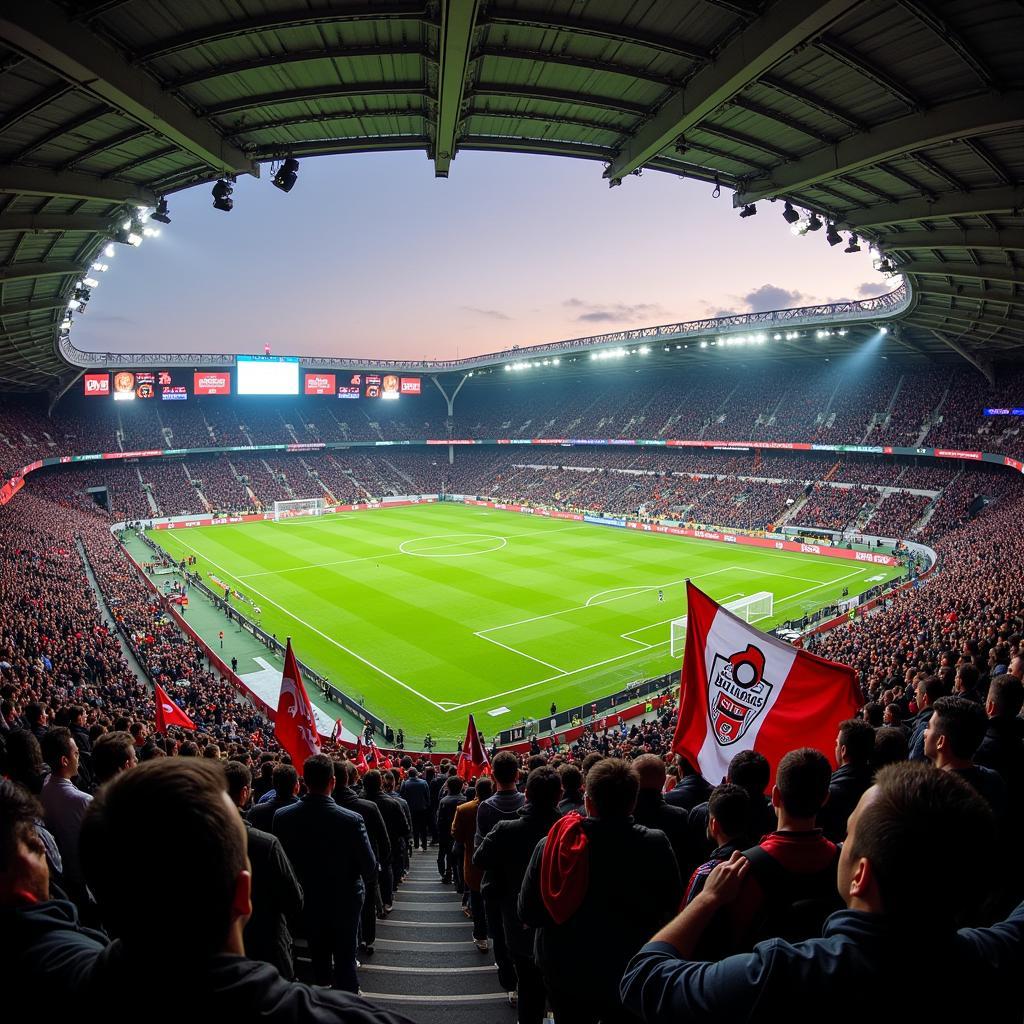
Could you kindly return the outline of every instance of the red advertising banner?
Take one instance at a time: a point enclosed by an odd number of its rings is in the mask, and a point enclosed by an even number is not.
[[[934,456],[941,458],[949,458],[971,460],[982,460],[983,453],[976,451],[950,450],[944,449],[934,449]]]
[[[417,377],[401,377],[400,382],[400,393],[403,394],[417,395],[421,394],[421,378]]]
[[[217,372],[202,371],[194,373],[194,391],[196,395],[229,395],[231,391],[231,380],[229,371]]]
[[[336,387],[336,375],[332,373],[315,373],[307,372],[304,376],[304,395],[333,395]]]
[[[84,389],[84,395],[89,397],[110,396],[110,377],[109,373],[88,373],[83,375]]]

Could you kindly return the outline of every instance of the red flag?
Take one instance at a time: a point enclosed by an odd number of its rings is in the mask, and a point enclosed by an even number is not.
[[[771,765],[772,777],[782,756],[792,749],[806,746],[816,748],[833,760],[838,723],[855,715],[861,703],[854,670],[796,648],[751,626],[720,606],[687,580],[688,612],[678,720],[672,749],[690,760],[712,784],[725,777],[731,758],[741,750],[754,749],[765,755]]]
[[[488,774],[490,769],[488,756],[480,740],[472,713],[469,717],[466,737],[457,765],[457,776],[464,780],[472,780],[481,775]]]
[[[362,748],[362,738],[360,734],[357,739],[354,762],[358,772],[362,775],[369,770],[369,766]]]
[[[320,751],[319,739],[312,708],[304,687],[289,637],[288,639],[278,707],[275,718],[274,733],[277,740],[288,753],[300,774],[306,759]]]
[[[159,683],[155,683],[156,731],[162,734],[166,734],[168,726],[179,726],[186,729],[195,730],[196,726],[192,721],[171,699]]]
[[[390,771],[393,767],[392,761],[389,755],[385,755],[382,765],[382,769],[386,771]]]
[[[365,758],[365,762],[367,766],[367,770],[375,769],[379,767],[380,757],[379,752],[372,738],[368,741],[367,754]]]
[[[342,719],[339,717],[336,721],[331,736],[331,740],[336,743],[341,739],[343,730]]]

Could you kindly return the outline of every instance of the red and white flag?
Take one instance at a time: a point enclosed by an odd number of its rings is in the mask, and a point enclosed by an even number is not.
[[[469,715],[466,738],[457,763],[457,774],[459,778],[470,781],[481,775],[489,774],[490,768],[488,755],[481,742],[475,723],[473,715]]]
[[[290,756],[293,764],[300,773],[307,758],[320,752],[320,747],[313,710],[305,690],[291,643],[288,637],[280,695],[274,726],[275,738]]]
[[[357,743],[353,760],[360,775],[365,773],[370,769],[362,745],[362,735],[357,736]]]
[[[156,708],[155,721],[155,728],[158,733],[165,734],[169,726],[178,726],[185,729],[195,730],[196,726],[192,721],[176,704],[168,695],[159,683],[155,683],[155,704]]]
[[[819,657],[759,631],[719,605],[687,580],[688,612],[678,720],[672,749],[698,766],[702,775],[713,785],[726,776],[729,762],[741,750],[754,749],[765,755],[771,765],[772,779],[781,756],[797,747],[814,747],[833,759],[838,723],[855,715],[861,703],[854,670]]]

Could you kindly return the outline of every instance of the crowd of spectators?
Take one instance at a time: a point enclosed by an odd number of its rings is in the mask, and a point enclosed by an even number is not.
[[[919,522],[932,500],[929,496],[898,490],[887,493],[879,503],[863,528],[864,532],[874,535],[897,539],[909,536],[912,528]]]
[[[833,531],[841,531],[849,527],[853,527],[866,504],[876,502],[881,494],[876,489],[857,486],[846,488],[817,484],[802,507],[795,513],[791,521],[793,525]]]

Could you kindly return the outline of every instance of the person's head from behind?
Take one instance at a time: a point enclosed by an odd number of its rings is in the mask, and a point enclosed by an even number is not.
[[[461,794],[463,789],[463,780],[456,775],[451,775],[446,780],[445,785],[447,793],[454,796]]]
[[[494,783],[490,777],[480,777],[476,780],[475,789],[475,798],[480,802],[482,802],[490,797],[494,791]]]
[[[363,792],[364,796],[368,799],[375,799],[380,795],[382,787],[382,776],[380,771],[376,769],[371,769],[365,773],[362,780]]]
[[[744,788],[753,799],[763,796],[768,785],[771,774],[769,762],[762,753],[752,750],[744,750],[736,754],[730,762],[726,781]]]
[[[83,823],[79,848],[86,879],[96,898],[108,931],[124,941],[127,950],[150,955],[155,949],[171,963],[187,955],[190,959],[225,952],[241,952],[241,931],[251,910],[246,830],[228,792],[224,765],[214,760],[165,758],[147,762],[115,778],[98,792]],[[152,898],[155,884],[174,885],[175,913],[164,916],[158,929],[143,909]]]
[[[607,820],[622,820],[631,816],[635,807],[639,786],[636,776],[627,762],[617,758],[605,758],[593,766],[587,774],[586,779],[585,806],[589,817]]]
[[[751,802],[749,794],[743,787],[729,783],[723,783],[713,789],[708,802],[708,834],[717,847],[733,843],[747,842],[751,815]]]
[[[882,727],[875,732],[874,745],[871,762],[872,768],[876,771],[887,765],[907,761],[909,750],[909,745],[906,732],[903,728],[895,727]]]
[[[35,819],[42,818],[43,812],[35,798],[23,787],[7,779],[0,779],[0,907],[14,906],[30,902],[46,901],[49,897],[49,871],[44,848],[35,826]]]
[[[983,740],[987,727],[987,718],[981,706],[972,700],[957,696],[946,696],[938,699],[933,706],[933,710],[924,734],[924,752],[927,759],[940,768],[956,768],[968,765]]]
[[[275,799],[281,802],[289,799],[297,794],[299,788],[297,771],[293,765],[281,763],[273,766],[272,783],[275,794]]]
[[[1024,703],[1024,684],[1018,679],[1008,673],[993,676],[989,686],[986,702],[986,712],[989,718],[1010,721],[1018,716]]]
[[[510,751],[500,751],[494,758],[491,766],[492,776],[499,789],[513,787],[517,781],[519,770],[518,758]]]
[[[566,764],[557,769],[562,789],[563,797],[568,798],[578,798],[581,792],[583,781],[583,774],[575,764]]]
[[[653,754],[644,754],[634,760],[632,764],[641,790],[648,790],[660,793],[664,788],[666,777],[666,768],[664,760],[660,756]]]
[[[310,794],[318,796],[330,796],[335,786],[335,779],[334,762],[327,754],[315,754],[305,760],[303,767],[303,779]]]
[[[780,760],[772,793],[772,802],[780,819],[780,827],[784,819],[791,828],[797,823],[809,823],[813,828],[813,820],[828,799],[832,770],[828,759],[819,751],[812,748],[801,748],[788,753]]]
[[[98,738],[93,746],[91,765],[96,784],[103,784],[119,774],[135,767],[137,763],[137,753],[131,734],[126,731],[117,731],[104,734]]]
[[[528,803],[534,810],[550,812],[556,808],[561,794],[561,785],[558,775],[554,769],[545,766],[533,769],[527,778],[526,787],[526,799]]]
[[[977,874],[964,870],[964,865],[975,861],[978,850],[989,849],[995,830],[994,818],[987,804],[967,782],[955,774],[916,762],[889,765],[878,772],[874,785],[863,794],[848,821],[848,834],[841,853],[838,869],[839,892],[849,907],[888,915],[915,927],[916,934],[925,935],[930,928],[948,929],[962,912],[976,903],[976,887],[983,883]]]
[[[873,754],[875,739],[875,729],[867,722],[861,719],[849,719],[841,722],[838,733],[835,752],[837,764],[863,767],[868,765]]]

